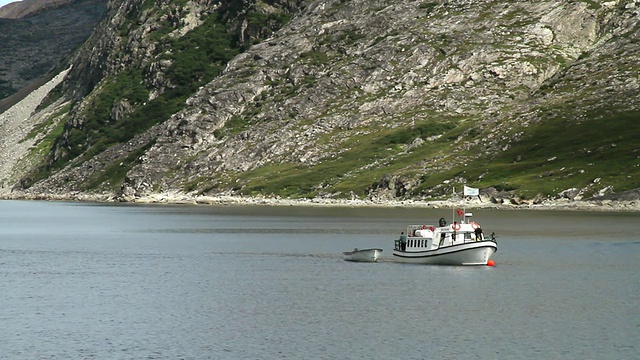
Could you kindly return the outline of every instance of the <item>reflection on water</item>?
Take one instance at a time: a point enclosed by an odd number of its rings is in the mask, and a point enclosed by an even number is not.
[[[0,319],[1,359],[316,359],[532,358],[637,359],[640,336],[640,316],[637,310],[640,287],[640,239],[636,230],[640,214],[474,210],[475,220],[499,235],[495,267],[461,267],[427,266],[395,263],[391,257],[393,241],[407,224],[432,223],[451,214],[450,210],[318,208],[227,206],[156,206],[0,201]],[[379,247],[385,249],[378,263],[353,263],[342,260],[342,252],[357,247]]]

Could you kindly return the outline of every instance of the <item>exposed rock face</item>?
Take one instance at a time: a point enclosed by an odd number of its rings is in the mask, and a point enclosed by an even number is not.
[[[561,118],[570,126],[606,109],[624,112],[639,111],[640,28],[637,1],[586,2],[416,1],[373,2],[369,0],[304,2],[302,3],[244,3],[250,7],[288,6],[291,22],[264,41],[255,44],[229,62],[222,74],[190,95],[182,109],[162,123],[83,162],[72,164],[24,190],[28,193],[62,193],[87,191],[87,183],[115,162],[139,151],[119,187],[103,186],[100,191],[128,199],[160,192],[237,193],[251,187],[272,166],[275,173],[293,168],[333,171],[327,164],[351,161],[342,173],[323,177],[294,194],[310,193],[346,197],[354,193],[340,193],[344,182],[357,178],[361,185],[350,187],[360,197],[387,199],[447,193],[453,184],[469,181],[467,173],[499,156],[549,118]],[[187,1],[183,9],[161,1],[162,16],[142,6],[139,0],[110,1],[109,21],[96,32],[78,55],[64,85],[67,96],[76,100],[67,122],[66,133],[83,128],[84,113],[103,86],[102,79],[136,67],[145,69],[143,83],[152,89],[149,101],[174,88],[166,75],[171,63],[156,55],[169,50],[153,38],[160,22],[171,24],[172,36],[181,37],[198,27],[200,18],[218,9],[215,1]],[[423,125],[425,132],[398,143],[383,143],[382,149],[363,147],[361,142],[381,140],[375,134],[394,134]],[[125,99],[115,103],[108,116],[115,121],[124,121],[136,104]],[[245,22],[229,18],[240,31],[240,38],[259,38],[260,29],[248,30]],[[423,190],[422,183],[443,173],[451,173],[451,179]],[[567,187],[557,190],[558,198],[581,196],[586,192]],[[74,145],[66,135],[53,151],[62,154]],[[581,184],[592,193],[602,191],[611,184]],[[359,148],[382,154],[357,154]],[[520,154],[514,159],[518,164],[528,160]],[[510,201],[523,202],[520,197],[512,196]],[[628,176],[640,173],[636,166]],[[485,173],[472,178],[480,182]],[[449,130],[430,131],[439,126]],[[133,27],[130,14],[137,16]]]
[[[312,4],[305,15],[297,18],[275,38],[254,47],[228,65],[227,73],[190,98],[187,108],[165,124],[166,129],[150,152],[145,162],[129,174],[130,181],[142,174],[148,192],[157,183],[168,189],[206,174],[247,171],[271,163],[287,162],[313,164],[340,155],[350,141],[371,126],[408,126],[429,114],[400,119],[396,114],[407,114],[417,107],[443,114],[479,115],[487,126],[513,127],[525,117],[534,122],[539,115],[526,114],[532,104],[544,99],[532,95],[547,81],[588,83],[591,71],[580,70],[578,56],[599,49],[610,56],[638,57],[629,52],[638,44],[607,43],[611,29],[638,34],[635,7],[618,12],[621,3],[610,3],[597,11],[585,3],[519,2],[508,5],[500,2],[449,1],[441,8],[435,5],[432,10],[422,10],[417,2],[398,2],[379,7],[366,1],[353,1],[343,6],[325,2]],[[233,116],[247,110],[262,94],[279,91],[266,83],[283,82],[297,91],[286,100],[261,109],[250,122],[254,125],[240,136],[220,140],[212,134]],[[634,67],[623,68],[614,63],[589,58],[583,63],[608,65],[611,77],[631,82],[632,106],[638,106],[637,76],[630,73]],[[389,191],[406,185],[383,180],[374,188],[375,196],[398,197],[407,191]],[[166,178],[169,154],[180,159],[192,159],[172,169],[178,179]],[[318,65],[299,56],[310,52],[326,58]],[[238,82],[233,79],[241,69],[255,69],[245,81]],[[438,172],[437,161],[426,161],[420,166],[427,172]],[[506,108],[514,108],[518,118],[498,112]],[[587,87],[583,93],[611,102]],[[407,178],[406,188],[415,188],[416,179]],[[321,139],[331,134],[333,142],[323,143]],[[315,83],[311,87],[302,85],[310,79]],[[487,146],[487,155],[496,149]],[[311,120],[305,125],[300,119]]]

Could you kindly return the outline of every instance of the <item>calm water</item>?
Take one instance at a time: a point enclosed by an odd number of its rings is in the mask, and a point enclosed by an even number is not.
[[[397,264],[391,260],[392,244],[407,223],[434,222],[442,216],[450,218],[451,210],[397,209],[347,209],[276,207],[98,205],[66,203],[0,201],[0,359],[637,359],[640,354],[640,214],[624,214],[475,210],[475,218],[487,232],[495,231],[500,237],[495,267],[443,267]],[[373,264],[343,262],[341,252],[356,247],[383,247],[383,261]]]

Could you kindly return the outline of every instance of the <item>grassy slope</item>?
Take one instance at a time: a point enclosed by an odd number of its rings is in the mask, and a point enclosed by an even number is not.
[[[346,197],[351,191],[362,197],[366,188],[389,173],[400,172],[413,176],[410,169],[426,157],[430,157],[440,153],[442,149],[447,147],[450,141],[445,135],[456,133],[460,129],[455,120],[448,119],[440,121],[435,120],[423,122],[411,128],[382,129],[368,129],[369,134],[349,137],[340,146],[347,149],[334,159],[328,159],[314,166],[282,164],[259,168],[240,176],[245,187],[239,190],[246,194],[260,193],[294,197],[313,197],[322,192],[339,193]],[[414,151],[407,151],[409,144],[417,138],[425,139],[444,134],[440,139],[418,148]],[[333,137],[327,136],[327,143],[331,142]],[[353,129],[354,133],[362,129]]]
[[[457,145],[451,141],[464,125],[444,132],[441,138],[413,152],[398,152],[398,144],[388,144],[389,132],[381,131],[360,139],[351,149],[338,158],[313,166],[281,164],[260,168],[240,176],[246,186],[241,191],[247,194],[274,194],[290,197],[311,197],[323,192],[338,192],[344,196],[352,191],[361,196],[366,186],[375,183],[386,174],[398,173],[407,178],[418,177],[424,182],[409,195],[417,195],[449,179],[460,177],[466,179],[468,185],[481,188],[494,187],[500,190],[514,190],[524,198],[531,198],[537,195],[551,196],[570,188],[586,188],[584,196],[589,196],[610,185],[615,192],[637,188],[640,175],[640,149],[637,141],[640,137],[640,112],[623,112],[585,120],[579,123],[568,122],[561,119],[550,119],[525,129],[521,138],[510,145],[510,149],[490,158],[477,158],[449,168],[422,175],[410,170],[414,164],[418,164],[426,158],[434,159],[453,150]],[[471,149],[465,154],[471,156],[475,149]],[[378,166],[366,166],[375,162]]]
[[[554,118],[548,119],[534,127],[526,129],[522,139],[512,144],[511,148],[487,162],[478,162],[475,168],[467,171],[467,177],[474,180],[475,186],[486,187],[492,186],[509,190],[514,190],[526,197],[531,197],[537,194],[552,195],[566,189],[589,187],[585,194],[590,195],[607,186],[612,186],[615,193],[638,187],[638,178],[640,174],[640,149],[636,140],[640,138],[639,111],[599,114],[592,113],[584,120],[578,123]],[[487,176],[478,178],[485,171]]]

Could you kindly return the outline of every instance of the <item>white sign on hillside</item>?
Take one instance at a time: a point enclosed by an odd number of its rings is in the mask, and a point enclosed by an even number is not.
[[[479,189],[466,186],[464,186],[464,196],[479,196]]]

